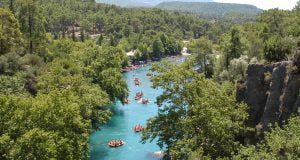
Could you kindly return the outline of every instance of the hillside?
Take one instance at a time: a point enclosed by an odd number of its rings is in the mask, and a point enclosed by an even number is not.
[[[168,2],[173,1],[175,0],[96,0],[96,2],[101,3],[112,4],[125,7],[135,7],[139,6],[146,7],[152,7],[164,2]],[[213,0],[180,0],[183,2],[213,2]]]
[[[164,2],[159,4],[155,7],[171,10],[179,10],[184,11],[201,14],[223,15],[226,14],[233,13],[252,14],[257,14],[262,12],[262,10],[256,7],[256,6],[244,4],[221,3],[211,2],[204,2],[206,3],[200,2]]]
[[[131,7],[144,6],[148,6],[148,4],[142,2],[138,2],[135,0],[96,0],[96,2],[101,3],[112,4],[125,7],[126,5],[126,7],[131,6]]]
[[[243,4],[224,3],[208,2],[181,2],[177,1],[175,2],[165,2],[161,3],[156,6],[158,8],[169,10],[173,10],[191,13],[207,19],[215,19],[230,23],[242,23],[250,21],[255,19],[256,16],[260,13],[262,13],[262,10],[253,5]]]

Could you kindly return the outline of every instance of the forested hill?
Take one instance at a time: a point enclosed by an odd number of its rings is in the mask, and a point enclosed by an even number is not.
[[[129,7],[134,7],[138,6],[147,7],[152,7],[158,5],[158,4],[164,2],[173,1],[175,0],[96,0],[96,2],[101,3],[113,4],[115,5]],[[213,2],[213,0],[180,0],[183,2]]]
[[[208,2],[181,2],[177,1],[175,2],[165,2],[161,3],[156,6],[158,8],[170,10],[178,10],[183,12],[187,12],[191,13],[196,14],[204,18],[210,18],[208,19],[214,18],[226,20],[226,19],[231,22],[246,22],[246,21],[254,19],[259,13],[262,13],[262,10],[253,5],[241,4],[224,3]]]
[[[126,7],[124,6],[129,7],[127,6],[134,7],[144,7],[148,6],[148,4],[143,2],[138,2],[134,0],[96,0],[96,2],[101,3],[111,4]]]
[[[235,13],[252,14],[258,14],[262,12],[263,11],[255,6],[246,4],[221,3],[211,2],[181,2],[177,1],[175,2],[163,2],[157,5],[156,7],[165,9],[174,10],[178,10],[187,11],[195,13],[204,14],[219,15],[231,13]]]

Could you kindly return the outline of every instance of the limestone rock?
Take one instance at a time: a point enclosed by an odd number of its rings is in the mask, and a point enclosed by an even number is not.
[[[270,124],[278,123],[280,124],[286,121],[292,113],[294,113],[297,111],[300,104],[299,89],[300,91],[300,73],[291,71],[294,66],[292,62],[288,61],[284,61],[272,65],[252,64],[248,66],[246,81],[244,83],[240,82],[237,86],[237,100],[246,102],[249,106],[249,119],[247,123],[249,126],[254,127],[261,124],[263,130],[266,130]]]

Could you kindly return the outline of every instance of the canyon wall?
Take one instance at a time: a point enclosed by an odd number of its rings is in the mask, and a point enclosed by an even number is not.
[[[277,123],[281,124],[286,122],[286,121],[290,116],[291,114],[295,113],[300,105],[300,98],[299,94],[300,86],[300,73],[297,68],[294,62],[290,61],[284,61],[269,65],[257,64],[251,64],[248,66],[247,75],[245,82],[240,82],[237,86],[237,97],[238,101],[242,101],[246,102],[249,106],[249,118],[246,125],[253,127],[261,126],[264,131],[268,129],[268,126]]]

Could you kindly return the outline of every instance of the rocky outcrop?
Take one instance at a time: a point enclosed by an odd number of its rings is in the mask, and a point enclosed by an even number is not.
[[[299,106],[300,102],[299,92],[300,88],[300,73],[296,72],[293,72],[293,63],[290,61],[286,61],[284,62],[280,62],[272,65],[252,64],[248,66],[247,75],[246,81],[238,85],[237,90],[237,99],[246,102],[249,106],[249,113],[248,126],[255,127],[259,124],[261,125],[263,130],[267,130],[269,125],[277,123],[284,123],[292,113],[296,112]]]
[[[280,110],[280,106],[282,102],[283,90],[284,92],[285,84],[285,80],[287,76],[287,67],[289,63],[287,62],[276,63],[273,69],[270,86],[269,88],[268,95],[265,107],[264,108],[263,114],[260,120],[261,124],[262,124],[263,128],[265,128],[270,124],[274,124],[274,123],[279,121],[280,114],[281,114]]]

